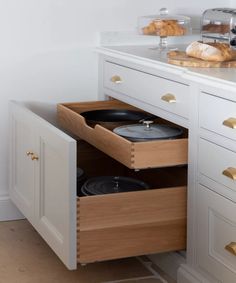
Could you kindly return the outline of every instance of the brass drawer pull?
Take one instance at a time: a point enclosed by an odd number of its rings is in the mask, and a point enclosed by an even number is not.
[[[229,167],[223,171],[222,174],[227,177],[233,180],[236,180],[236,168],[230,167]]]
[[[37,155],[33,154],[31,158],[33,162],[35,160],[39,160],[39,157]]]
[[[118,84],[122,83],[122,80],[120,76],[116,75],[112,77],[111,80],[113,83]]]
[[[230,128],[235,129],[236,129],[236,118],[231,117],[231,118],[226,119],[228,120],[223,121],[223,125]]]
[[[236,256],[236,242],[232,242],[224,247],[226,248],[225,249],[229,252],[235,256]]]
[[[172,94],[169,93],[164,95],[160,98],[164,101],[170,103],[176,103],[176,97]]]

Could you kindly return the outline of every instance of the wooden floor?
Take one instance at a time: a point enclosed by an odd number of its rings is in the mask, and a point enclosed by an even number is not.
[[[173,282],[162,273],[152,268],[152,264],[144,257],[138,258],[132,258],[92,264],[82,267],[80,265],[76,271],[68,271],[53,252],[42,239],[30,224],[25,220],[20,221],[4,222],[0,222],[0,283],[88,283],[103,283],[107,282],[112,283],[116,282],[129,283],[171,283]]]

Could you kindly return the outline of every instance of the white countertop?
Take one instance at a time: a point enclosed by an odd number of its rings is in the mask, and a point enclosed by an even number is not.
[[[147,46],[144,45],[140,46],[118,46],[100,47],[97,49],[99,53],[101,53],[112,56],[124,56],[127,58],[135,60],[138,62],[146,63],[153,67],[156,65],[168,68],[178,72],[182,73],[186,76],[192,76],[192,79],[196,78],[197,80],[201,79],[216,82],[221,84],[224,83],[232,87],[236,87],[236,68],[189,68],[172,65],[167,62],[166,53],[161,53],[157,50],[153,49],[153,46]],[[179,50],[185,50],[186,45],[177,45],[174,47],[178,47]]]

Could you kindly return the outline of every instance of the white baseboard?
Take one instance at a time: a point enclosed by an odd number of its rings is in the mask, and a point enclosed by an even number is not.
[[[169,252],[167,253],[158,254],[150,255],[148,256],[151,261],[160,268],[167,274],[172,278],[177,281],[177,273],[180,266],[186,262],[186,260],[184,256],[178,252]]]
[[[177,282],[180,283],[212,283],[217,281],[218,283],[218,280],[213,279],[209,277],[209,276],[205,274],[204,276],[196,270],[186,264],[183,264],[178,271],[178,278]]]
[[[205,274],[204,276],[196,270],[190,266],[189,267],[186,263],[185,253],[183,252],[168,252],[170,253],[157,254],[148,256],[151,261],[165,272],[169,277],[173,278],[176,282],[181,283],[210,283],[215,282],[209,277]]]
[[[182,265],[178,271],[178,282],[181,283],[200,283],[204,282],[202,280],[197,278],[193,273],[194,272],[191,272],[187,266],[183,265]]]
[[[16,207],[12,202],[8,196],[4,197],[0,197],[0,221],[7,221],[23,219],[25,218]]]

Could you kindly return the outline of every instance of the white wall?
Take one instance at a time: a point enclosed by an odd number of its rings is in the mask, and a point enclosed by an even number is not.
[[[1,139],[0,146],[0,198],[7,195],[7,180],[8,176],[7,167],[7,107],[9,99],[22,100],[37,100],[52,103],[63,101],[88,100],[96,98],[97,90],[97,58],[93,50],[98,41],[98,32],[103,31],[111,31],[132,30],[136,28],[136,21],[138,16],[157,13],[161,7],[170,7],[170,12],[180,12],[184,14],[199,15],[204,9],[214,6],[226,6],[225,0],[200,0],[196,1],[184,0],[90,0],[0,0],[0,96],[1,100],[0,107],[0,135]]]

